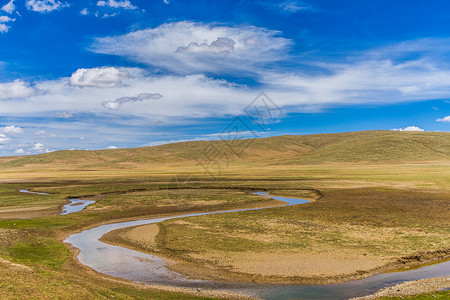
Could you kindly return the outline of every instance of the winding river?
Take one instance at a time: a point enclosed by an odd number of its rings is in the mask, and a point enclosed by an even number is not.
[[[202,289],[211,289],[230,291],[269,300],[276,299],[346,299],[373,293],[380,289],[406,281],[437,277],[450,276],[450,262],[443,263],[425,267],[415,270],[393,273],[378,274],[365,279],[338,284],[320,285],[287,285],[222,282],[192,279],[168,269],[165,261],[157,256],[132,250],[122,247],[101,242],[100,238],[107,233],[118,229],[141,225],[158,223],[169,219],[182,218],[212,214],[264,209],[268,208],[253,208],[204,213],[197,213],[152,219],[116,223],[104,225],[69,236],[65,241],[80,250],[78,258],[81,263],[103,274],[121,278],[140,283],[146,283]],[[292,198],[272,196],[265,192],[255,193],[262,196],[268,196],[276,200],[287,202],[286,206],[308,203],[307,200]]]
[[[97,201],[88,200],[84,200],[72,198],[67,200],[71,203],[65,205],[62,207],[62,211],[60,215],[64,215],[81,211],[89,205],[94,203]],[[49,193],[35,192],[24,189],[22,189],[18,192],[25,193],[34,194],[45,195],[49,195]]]

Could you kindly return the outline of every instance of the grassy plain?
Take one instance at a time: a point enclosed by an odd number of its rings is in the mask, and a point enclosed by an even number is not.
[[[334,281],[363,276],[405,263],[430,261],[448,256],[450,229],[448,220],[450,196],[450,133],[415,133],[367,132],[299,137],[291,136],[256,140],[236,152],[217,141],[211,144],[228,155],[226,160],[221,156],[217,159],[220,169],[209,168],[207,173],[198,163],[209,143],[204,142],[175,144],[158,147],[96,151],[64,151],[36,156],[0,159],[0,298],[107,298],[130,299],[134,298],[163,299],[180,298],[180,293],[147,289],[102,276],[81,266],[74,258],[75,252],[66,248],[62,242],[70,234],[95,225],[121,220],[197,211],[211,211],[235,208],[273,205],[274,201],[249,193],[258,190],[267,190],[274,194],[318,198],[315,202],[300,206],[192,218],[161,223],[152,246],[121,238],[120,243],[147,251],[155,251],[180,261],[173,268],[199,277],[199,269],[209,269],[208,278],[231,278],[245,281],[302,282]],[[68,197],[94,198],[97,202],[80,213],[59,216],[60,209]],[[19,189],[47,192],[51,195],[22,194]],[[291,257],[294,264],[282,264]]]

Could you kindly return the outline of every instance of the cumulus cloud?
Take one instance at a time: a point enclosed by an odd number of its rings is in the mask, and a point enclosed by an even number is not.
[[[89,14],[89,12],[87,8],[84,8],[84,9],[80,11],[81,16],[82,15],[86,15],[85,16]]]
[[[120,8],[132,10],[137,9],[137,7],[133,5],[130,1],[126,0],[111,0],[103,1],[105,0],[101,0],[97,2],[97,6],[103,7],[104,6],[110,7],[113,8]]]
[[[23,128],[13,125],[8,125],[10,126],[0,127],[0,133],[5,134],[20,134],[24,132]]]
[[[15,8],[14,1],[16,0],[12,0],[6,4],[2,7],[1,6],[1,10],[6,12],[7,13],[12,14],[10,13],[14,12]]]
[[[423,131],[425,130],[421,128],[416,126],[407,126],[409,127],[401,128],[392,129],[392,131]]]
[[[97,38],[90,49],[97,53],[109,54],[122,56],[137,62],[142,63],[182,74],[196,73],[201,72],[254,71],[257,66],[278,61],[287,57],[286,53],[292,41],[278,36],[280,32],[252,26],[226,26],[189,22],[175,22],[161,25],[155,28],[136,31],[120,36]]]
[[[437,120],[435,121],[442,122],[450,123],[450,116],[445,116],[447,117],[437,119]]]
[[[25,152],[23,148],[18,148],[20,149],[16,149],[14,152],[17,154],[24,154]]]
[[[110,87],[116,87],[122,85],[122,80],[130,78],[130,75],[128,71],[119,69],[112,67],[104,67],[98,68],[86,69],[82,68],[73,73],[70,79],[70,85],[80,87],[99,87],[103,88]]]
[[[0,33],[4,33],[8,32],[11,27],[5,24],[6,23],[10,22],[14,22],[16,20],[6,16],[0,16]]]
[[[36,90],[23,81],[18,79],[17,80],[7,83],[0,83],[0,100],[5,100],[17,98],[22,98],[31,96],[35,94]]]
[[[66,7],[69,7],[69,4],[54,0],[26,0],[26,5],[27,9],[33,11],[42,13],[46,13]]]
[[[5,134],[1,133],[0,134],[0,144],[4,144],[9,142],[10,140],[11,142],[11,138],[7,137]]]
[[[43,151],[44,147],[45,146],[41,143],[35,143],[32,148],[32,150],[37,151]]]
[[[106,147],[109,149],[117,149],[117,147],[113,145]]]
[[[163,98],[161,97],[163,96],[158,93],[152,93],[154,94],[146,93],[141,93],[134,97],[122,97],[117,99],[113,101],[107,101],[103,102],[103,107],[107,108],[111,110],[115,110],[119,109],[122,104],[132,102],[140,102],[146,100],[157,100]]]

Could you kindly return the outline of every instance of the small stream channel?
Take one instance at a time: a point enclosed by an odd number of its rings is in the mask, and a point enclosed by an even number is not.
[[[62,207],[62,211],[60,215],[64,215],[81,211],[89,205],[94,203],[97,201],[88,200],[84,200],[72,198],[67,200],[71,203],[65,205]],[[29,191],[29,190],[22,189],[18,192],[25,193],[33,194],[46,195],[50,195],[49,193],[45,193]]]

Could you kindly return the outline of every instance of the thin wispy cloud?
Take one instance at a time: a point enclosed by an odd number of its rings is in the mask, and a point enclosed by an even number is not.
[[[163,97],[161,94],[157,93],[141,93],[136,96],[132,97],[121,97],[113,101],[107,101],[103,102],[103,107],[112,110],[118,110],[123,104],[128,103],[141,102],[147,100],[158,100],[162,98]]]
[[[311,8],[312,7],[308,6],[301,2],[295,1],[286,1],[279,4],[278,3],[279,8],[286,12],[290,13],[294,13],[300,11],[306,10],[310,10]]]
[[[55,118],[68,119],[72,118],[73,116],[74,118],[74,114],[73,113],[65,112],[62,112],[55,114]]]
[[[314,10],[312,6],[302,1],[287,0],[288,1],[262,1],[256,2],[259,4],[269,10],[284,14],[290,14],[297,13],[303,11],[310,11]]]

